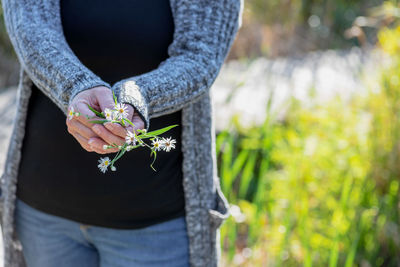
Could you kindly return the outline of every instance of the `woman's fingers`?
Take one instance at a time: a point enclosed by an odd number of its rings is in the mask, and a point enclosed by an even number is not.
[[[112,138],[112,134],[116,137],[122,138],[124,140],[121,140],[122,144],[120,144],[121,146],[124,141],[128,131],[132,132],[137,130],[138,129],[144,129],[144,123],[140,117],[136,112],[131,119],[131,121],[134,125],[136,127],[132,127],[132,125],[128,124],[124,127],[117,123],[113,123],[109,122],[105,123],[104,126],[109,133],[109,139]],[[105,136],[101,136],[102,138]]]
[[[104,127],[108,130],[113,134],[122,138],[125,138],[127,134],[127,130],[122,126],[120,124],[108,122],[104,124]]]
[[[99,154],[104,154],[117,152],[119,149],[107,149],[105,150],[103,146],[108,144],[99,138],[97,134],[75,119],[71,120],[67,120],[68,132],[78,141],[82,148],[89,152],[95,152]]]
[[[94,137],[89,139],[88,143],[93,150],[100,154],[105,154],[118,152],[119,149],[118,148],[114,148],[104,149],[104,145],[109,145],[103,140],[102,139],[97,137]]]
[[[94,113],[88,108],[87,104],[82,102],[78,102],[76,105],[76,106],[75,110],[80,113],[80,116],[76,117],[75,118],[87,127],[91,128],[92,124],[90,121],[91,120],[101,119],[97,117],[96,117]],[[89,121],[88,117],[91,118]]]
[[[73,132],[70,134],[74,136],[74,137],[85,150],[89,152],[95,152],[99,154],[105,154],[118,152],[118,149],[110,148],[112,149],[104,149],[104,145],[109,145],[99,138],[95,137],[93,137],[89,139],[87,139],[79,134],[80,133]]]
[[[97,134],[93,132],[91,128],[89,128],[85,125],[81,123],[82,122],[75,119],[71,119],[73,120],[67,120],[67,124],[68,130],[70,133],[73,132],[75,132],[79,134],[87,139],[89,139],[92,137],[98,136],[97,135]]]
[[[134,130],[140,129],[144,129],[145,125],[143,121],[139,115],[138,113],[134,113],[131,121],[135,126],[135,129]]]
[[[108,130],[102,125],[98,124],[96,124],[92,126],[92,130],[101,138],[110,145],[116,144],[117,145],[121,146],[125,143],[125,139],[118,136],[114,134]]]
[[[118,152],[118,148],[103,149],[105,145],[114,145],[112,144],[123,145],[125,139],[115,135],[109,132],[104,126],[90,123],[92,128],[89,128],[85,125],[79,120],[75,117],[71,120],[67,119],[66,122],[68,131],[80,144],[86,151],[91,152],[95,152],[99,154],[105,154]],[[121,130],[125,131],[124,129]]]
[[[79,134],[75,132],[70,132],[71,135],[74,136],[74,137],[85,150],[89,152],[93,152],[93,150],[88,143],[88,139],[85,138]]]
[[[98,145],[92,145],[93,141],[91,143],[90,141],[94,138],[92,138],[89,140],[79,134],[80,133],[73,132],[70,134],[74,136],[74,137],[85,150],[89,152],[95,152],[99,154],[103,154],[112,153],[112,151],[105,151],[102,146]],[[105,144],[104,141],[103,143]]]

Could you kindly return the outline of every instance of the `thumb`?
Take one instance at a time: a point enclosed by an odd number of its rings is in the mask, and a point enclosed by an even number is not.
[[[132,122],[135,126],[134,128],[135,131],[139,129],[143,130],[145,127],[145,125],[143,121],[139,115],[138,113],[134,113],[132,120]]]

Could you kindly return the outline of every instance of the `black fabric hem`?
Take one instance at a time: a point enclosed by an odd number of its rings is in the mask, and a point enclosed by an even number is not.
[[[75,214],[62,209],[58,207],[50,207],[48,203],[44,204],[37,201],[33,202],[29,200],[24,199],[18,196],[18,200],[23,202],[32,208],[42,212],[46,213],[51,216],[55,216],[82,224],[99,227],[118,229],[126,229],[124,230],[133,229],[139,229],[151,226],[160,223],[168,221],[185,215],[185,210],[183,206],[178,212],[176,212],[163,216],[159,216],[154,219],[145,219],[141,223],[140,220],[129,221],[125,221],[126,225],[117,224],[112,222],[106,223],[102,223],[105,221],[99,221],[97,217],[92,219],[88,217],[86,219],[84,216]]]

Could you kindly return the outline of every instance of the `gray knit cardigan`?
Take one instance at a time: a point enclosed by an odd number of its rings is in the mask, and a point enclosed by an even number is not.
[[[118,82],[112,86],[102,80],[82,64],[68,46],[62,31],[59,0],[2,0],[6,28],[21,65],[20,78],[18,90],[17,112],[3,176],[1,180],[2,196],[2,225],[5,253],[5,267],[24,266],[20,244],[15,233],[14,214],[16,195],[17,174],[20,160],[22,143],[32,82],[40,89],[66,114],[69,104],[75,95],[84,90],[103,85],[114,91],[121,102],[133,105],[144,119],[147,129],[151,118],[182,110],[183,188],[184,186],[186,218],[190,247],[190,266],[217,266],[220,252],[219,243],[219,226],[228,216],[228,203],[221,192],[216,170],[214,131],[209,89],[217,76],[240,25],[241,10],[242,4],[240,0],[170,0],[175,26],[174,39],[168,50],[169,57],[153,71]]]

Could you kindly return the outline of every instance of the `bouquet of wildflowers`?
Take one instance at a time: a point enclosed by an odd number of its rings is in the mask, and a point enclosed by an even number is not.
[[[122,145],[112,144],[114,145],[104,145],[103,149],[118,148],[119,150],[112,160],[108,157],[100,158],[98,166],[101,172],[105,173],[110,166],[111,171],[116,171],[115,162],[123,156],[127,152],[139,147],[147,147],[151,150],[150,155],[154,157],[150,167],[155,171],[156,171],[153,166],[157,156],[157,152],[162,151],[168,152],[175,148],[176,140],[171,137],[167,138],[161,138],[158,136],[179,125],[172,125],[167,127],[153,131],[148,132],[145,130],[138,129],[137,132],[128,130],[125,139],[125,143]],[[113,109],[106,108],[104,112],[100,112],[88,105],[88,108],[98,117],[86,118],[92,123],[99,124],[103,124],[107,122],[118,123],[124,127],[128,125],[135,127],[133,123],[127,118],[128,113],[126,104],[118,103],[114,94],[113,94],[115,105]],[[73,107],[71,107],[68,114],[68,118],[71,119],[75,116],[80,116],[79,112],[74,111]],[[150,145],[143,141],[147,139],[151,140],[151,145]]]

